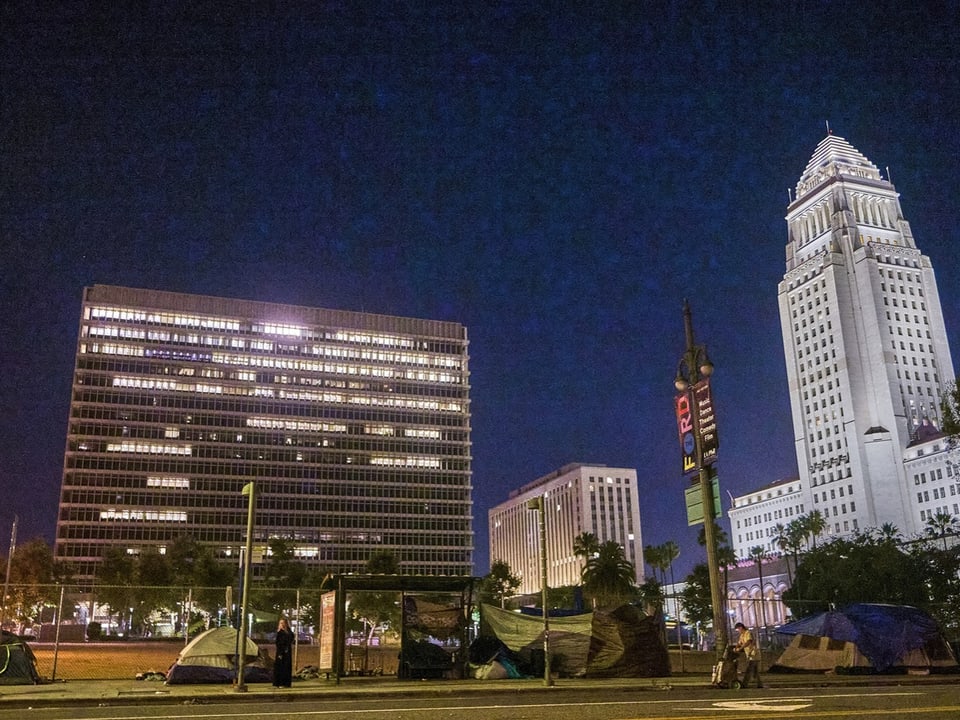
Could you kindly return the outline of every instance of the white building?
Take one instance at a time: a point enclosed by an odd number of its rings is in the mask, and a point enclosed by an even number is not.
[[[774,482],[753,491],[732,499],[732,507],[727,511],[731,529],[730,540],[736,557],[742,559],[749,557],[751,547],[762,546],[768,553],[779,553],[780,549],[777,545],[775,528],[778,524],[785,526],[790,522],[805,514],[803,486],[799,478],[791,478]]]
[[[924,530],[929,519],[940,513],[960,518],[960,446],[950,442],[947,437],[934,430],[928,434],[921,434],[917,441],[905,450],[905,473],[912,492],[913,519],[920,532]]]
[[[912,509],[915,487],[904,466],[904,452],[927,417],[939,426],[940,399],[955,376],[931,260],[917,248],[892,183],[882,177],[876,166],[842,138],[830,134],[820,142],[796,186],[796,196],[787,209],[786,272],[778,290],[781,324],[804,509],[821,511],[828,522],[828,531],[841,534],[892,523],[907,537],[922,529]]]
[[[583,532],[594,533],[600,542],[615,541],[624,547],[625,556],[634,565],[637,583],[643,582],[643,563],[637,473],[635,469],[613,468],[602,465],[573,463],[535,480],[511,493],[509,500],[488,510],[490,562],[504,560],[522,581],[517,594],[531,594],[541,591],[539,513],[528,508],[529,501],[541,497],[545,500],[544,506],[548,587],[579,585],[584,560],[573,553],[574,539]]]

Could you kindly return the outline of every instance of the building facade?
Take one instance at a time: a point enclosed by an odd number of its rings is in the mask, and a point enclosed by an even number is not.
[[[906,537],[920,530],[911,509],[913,482],[906,477],[903,454],[926,419],[939,425],[940,401],[954,375],[934,271],[929,258],[918,249],[894,187],[870,161],[844,139],[831,134],[820,142],[796,186],[796,196],[787,209],[786,273],[777,289],[798,463],[806,511],[819,510],[827,520],[829,533],[845,534],[892,522]]]
[[[374,551],[393,551],[405,574],[472,575],[473,532],[468,343],[466,328],[456,323],[99,285],[84,290],[71,400],[55,551],[57,559],[73,564],[80,578],[92,578],[106,549],[113,546],[135,555],[147,546],[163,551],[177,537],[189,534],[223,558],[235,558],[246,537],[247,498],[241,491],[251,481],[257,489],[253,563],[263,562],[271,537],[294,541],[296,555],[310,566],[333,573],[360,571]]]
[[[777,553],[781,551],[777,543],[777,526],[787,524],[805,514],[803,486],[799,478],[791,478],[774,482],[746,494],[732,498],[731,506],[727,512],[731,529],[730,537],[735,556],[742,559],[749,557],[751,549],[759,546],[769,553]]]
[[[634,566],[638,585],[643,582],[643,561],[637,476],[636,469],[613,468],[602,465],[573,463],[531,482],[510,494],[509,500],[488,510],[490,561],[504,560],[522,581],[517,593],[523,595],[541,592],[539,514],[527,504],[537,498],[544,498],[544,509],[548,587],[579,585],[584,559],[573,554],[574,539],[582,533],[593,533],[600,542],[615,541],[623,547],[625,556]]]

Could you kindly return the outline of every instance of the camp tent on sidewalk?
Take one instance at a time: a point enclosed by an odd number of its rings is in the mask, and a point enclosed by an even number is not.
[[[855,604],[838,611],[828,611],[782,626],[776,632],[795,636],[773,667],[773,671],[829,671],[860,668],[884,673],[894,668],[920,669],[925,670],[957,666],[957,661],[934,620],[925,612],[915,607],[878,604]]]
[[[19,636],[2,630],[0,638],[0,685],[12,685],[35,684],[40,683],[41,679],[36,669],[36,659],[31,649],[25,640]]]
[[[670,674],[669,656],[662,634],[662,619],[645,615],[641,609],[631,605],[623,605],[618,608],[550,618],[549,640],[552,670],[567,677],[664,677]],[[520,614],[485,604],[480,608],[483,634],[497,639],[528,666],[536,666],[542,657],[543,637],[543,617]],[[475,670],[475,676],[496,677],[499,673],[490,674],[488,667]]]
[[[271,682],[271,675],[266,667],[257,645],[253,640],[245,636],[238,639],[238,630],[230,627],[221,627],[208,630],[200,634],[185,646],[167,673],[167,684],[231,683],[237,676],[237,655],[238,643],[242,642],[245,655],[244,682]]]

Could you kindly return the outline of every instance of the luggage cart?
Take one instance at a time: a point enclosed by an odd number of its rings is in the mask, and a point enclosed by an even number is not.
[[[741,685],[738,674],[738,651],[732,646],[728,645],[725,649],[721,659],[713,668],[711,678],[711,684],[715,687],[726,689],[740,689]]]

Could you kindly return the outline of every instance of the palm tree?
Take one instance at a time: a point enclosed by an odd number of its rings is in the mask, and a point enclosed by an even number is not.
[[[938,512],[927,518],[925,529],[927,535],[932,538],[941,538],[943,542],[943,550],[947,551],[947,536],[956,535],[960,530],[960,519],[945,512]]]
[[[582,532],[574,538],[573,549],[574,556],[582,557],[586,560],[598,552],[600,543],[596,535],[591,532]]]
[[[595,606],[610,606],[615,605],[635,594],[635,567],[626,559],[623,547],[614,541],[605,541],[599,547],[597,553],[588,558],[581,575],[581,581],[585,592],[593,598]]]
[[[786,555],[789,547],[789,537],[785,526],[781,523],[777,523],[773,529],[773,541],[780,551],[781,555]],[[791,587],[793,582],[792,576],[792,572],[789,561],[787,563],[788,580]]]
[[[674,600],[674,613],[677,625],[678,643],[682,649],[682,635],[680,625],[679,607],[677,597],[677,593],[673,568],[674,561],[680,556],[680,549],[676,542],[669,540],[660,545],[662,556],[662,560],[670,574],[671,578],[671,590]]]
[[[764,589],[762,571],[762,563],[767,557],[766,549],[762,546],[754,546],[749,549],[749,557],[755,562],[758,572],[760,592],[760,599],[761,619],[763,627],[766,628],[765,606]]]
[[[666,568],[663,565],[663,547],[659,545],[646,545],[644,548],[644,559],[646,564],[649,565],[655,576],[660,583],[662,587],[665,583],[662,574]]]
[[[813,510],[804,517],[804,524],[807,531],[811,538],[812,544],[812,548],[816,550],[817,544],[817,537],[826,529],[827,525],[826,519],[820,510]]]

